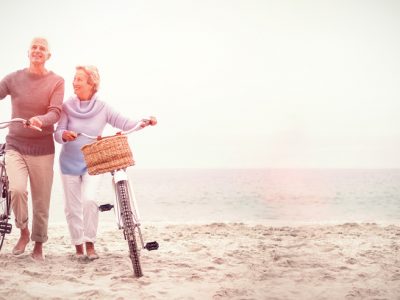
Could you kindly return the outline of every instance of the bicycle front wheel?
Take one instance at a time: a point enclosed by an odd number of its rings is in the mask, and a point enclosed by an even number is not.
[[[5,172],[4,166],[0,166],[0,251],[1,249],[4,241],[5,235],[6,234],[11,232],[11,227],[13,226],[9,223],[10,207],[10,195],[8,189],[8,183],[7,176]]]
[[[129,192],[128,183],[125,179],[121,181],[117,182],[116,187],[117,191],[117,195],[120,207],[120,212],[123,225],[124,236],[128,243],[130,256],[134,272],[135,277],[139,277],[143,276],[140,261],[140,250],[139,250],[136,238],[137,225],[134,221]]]
[[[2,198],[0,198],[0,250],[1,250],[4,240],[8,223],[8,217],[6,213],[7,209],[7,206],[6,199]]]

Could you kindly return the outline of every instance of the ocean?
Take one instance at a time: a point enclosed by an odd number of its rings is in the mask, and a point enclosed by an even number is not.
[[[130,168],[129,174],[136,197],[142,223],[194,223],[231,222],[285,224],[362,222],[383,223],[400,223],[400,169],[354,169],[350,170],[340,169],[225,169],[173,169],[155,170]],[[63,210],[62,191],[59,178],[56,170],[50,214],[50,223],[65,222]],[[110,175],[103,176],[103,181],[99,193],[99,203],[112,203],[114,194],[111,185]],[[114,222],[114,214],[110,211],[101,213],[99,222]]]

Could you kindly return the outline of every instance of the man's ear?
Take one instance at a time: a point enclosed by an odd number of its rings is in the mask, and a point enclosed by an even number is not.
[[[48,53],[47,56],[46,60],[50,59],[51,55],[51,53]]]

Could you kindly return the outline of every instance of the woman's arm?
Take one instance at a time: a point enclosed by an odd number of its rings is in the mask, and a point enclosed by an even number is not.
[[[119,129],[123,131],[126,131],[131,129],[135,127],[140,121],[140,120],[131,119],[124,116],[120,113],[112,108],[111,106],[107,105],[106,104],[107,114],[107,123],[114,127]]]
[[[67,142],[67,141],[63,139],[63,133],[68,130],[68,118],[65,112],[63,111],[62,110],[60,119],[57,125],[56,132],[55,130],[54,137],[55,141],[61,144],[63,144]]]

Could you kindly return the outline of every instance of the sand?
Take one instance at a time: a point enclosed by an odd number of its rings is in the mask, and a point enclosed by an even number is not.
[[[157,240],[160,245],[159,250],[150,252],[144,249],[141,254],[144,277],[134,278],[125,242],[122,238],[122,233],[112,226],[100,226],[97,247],[100,259],[93,261],[74,259],[66,227],[62,225],[49,225],[49,241],[45,244],[46,260],[43,264],[34,262],[28,257],[33,245],[28,245],[27,252],[16,258],[10,252],[18,237],[16,229],[8,236],[0,253],[0,299],[400,299],[400,225],[358,224],[279,226],[213,223],[201,225],[179,224],[142,226],[142,232],[148,240]]]

